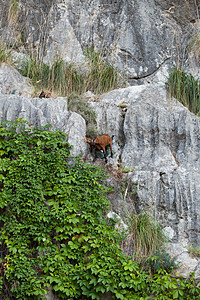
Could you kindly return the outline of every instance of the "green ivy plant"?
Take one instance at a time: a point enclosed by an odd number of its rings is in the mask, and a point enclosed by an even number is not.
[[[33,127],[27,122],[20,119],[13,122],[5,122],[0,127],[0,207],[1,211],[0,220],[0,286],[1,299],[43,299],[50,286],[59,299],[100,299],[101,295],[108,292],[112,294],[114,299],[196,299],[200,293],[200,289],[193,277],[187,279],[171,277],[167,272],[160,270],[152,276],[146,271],[141,269],[138,263],[133,258],[123,255],[119,246],[121,238],[120,234],[116,232],[105,216],[109,208],[109,203],[106,197],[108,190],[103,183],[105,175],[102,169],[82,163],[79,159],[75,160],[70,157],[70,146],[66,140],[66,135],[59,130],[51,131],[49,127]]]

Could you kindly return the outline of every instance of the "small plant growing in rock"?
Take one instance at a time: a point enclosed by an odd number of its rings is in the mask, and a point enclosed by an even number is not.
[[[10,4],[8,14],[8,24],[11,25],[11,23],[16,24],[17,22],[19,10],[18,7],[18,1],[16,0],[10,0]]]
[[[125,167],[121,164],[119,167],[119,170],[123,173],[127,173],[135,171],[134,170],[127,167]]]
[[[68,109],[74,112],[76,112],[78,113],[85,119],[86,123],[86,136],[92,138],[93,138],[98,134],[97,130],[96,117],[96,113],[90,105],[90,104],[83,99],[80,95],[73,93],[68,97]]]
[[[161,248],[157,250],[156,251],[152,256],[147,259],[147,267],[150,267],[152,272],[154,273],[154,274],[158,272],[158,270],[165,270],[168,272],[170,272],[177,268],[178,268],[178,264],[176,262],[176,257],[172,258],[169,253],[168,254],[164,248]]]
[[[191,245],[187,248],[188,250],[188,251],[191,255],[196,257],[200,257],[200,247],[199,247],[196,245]]]
[[[197,60],[200,61],[200,31],[199,27],[197,27],[194,34],[192,34],[192,35],[189,42],[188,51],[190,53],[192,52]]]
[[[168,80],[166,84],[167,90],[170,97],[174,97],[184,105],[192,112],[198,115],[200,112],[200,83],[198,79],[196,79],[191,75],[186,73],[180,69],[178,68],[174,68],[171,72],[169,76]]]
[[[8,62],[10,59],[10,52],[8,51],[6,46],[4,45],[3,44],[1,40],[0,41],[0,64],[4,62]]]

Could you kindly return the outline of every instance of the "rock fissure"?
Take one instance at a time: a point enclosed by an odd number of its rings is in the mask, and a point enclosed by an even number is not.
[[[139,80],[147,78],[153,75],[159,71],[164,64],[166,64],[166,62],[170,60],[171,57],[166,58],[162,63],[159,64],[159,65],[156,69],[149,73],[145,75],[139,76],[129,76],[129,78],[127,79],[132,80]]]

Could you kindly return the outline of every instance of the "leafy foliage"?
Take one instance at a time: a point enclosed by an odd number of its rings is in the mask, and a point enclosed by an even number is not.
[[[7,298],[22,299],[42,299],[50,285],[57,296],[61,299],[99,299],[102,294],[110,291],[115,299],[188,299],[196,299],[200,291],[194,278],[173,278],[166,272],[159,270],[160,274],[156,274],[151,277],[147,271],[142,270],[137,262],[124,255],[119,247],[121,237],[113,228],[104,216],[110,207],[106,197],[107,189],[103,183],[105,175],[102,169],[89,165],[84,164],[79,160],[72,160],[69,153],[70,147],[66,140],[65,134],[60,131],[49,131],[49,127],[34,128],[27,122],[20,120],[13,122],[3,123],[0,129],[0,178],[1,200],[0,230],[1,254],[0,269],[1,299]]]
[[[148,265],[153,273],[157,273],[158,271],[162,269],[168,271],[166,272],[170,272],[178,267],[178,263],[177,265],[175,256],[173,259],[165,250],[166,249],[160,248],[162,249],[158,249],[152,256],[147,259],[148,263]]]
[[[200,83],[198,79],[196,79],[191,75],[184,72],[180,69],[178,68],[174,68],[171,72],[167,81],[166,85],[169,95],[174,97],[184,105],[192,112],[197,115],[200,114]]]

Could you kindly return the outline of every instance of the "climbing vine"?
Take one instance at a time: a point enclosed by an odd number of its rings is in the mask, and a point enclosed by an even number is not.
[[[1,249],[0,268],[0,287],[1,299],[42,299],[51,285],[55,295],[61,299],[99,299],[102,294],[110,291],[115,299],[178,299],[197,299],[200,290],[194,278],[174,278],[165,271],[159,269],[157,273],[151,276],[148,271],[142,268],[134,258],[123,255],[119,245],[121,238],[120,234],[115,231],[113,222],[109,222],[106,216],[109,207],[109,203],[106,197],[108,190],[103,183],[105,175],[102,169],[82,163],[79,159],[75,160],[70,157],[70,146],[66,140],[65,134],[59,130],[51,131],[49,127],[33,127],[27,122],[20,119],[14,122],[4,122],[0,127],[0,190],[1,194],[0,205],[1,210],[0,221],[0,245]]]

